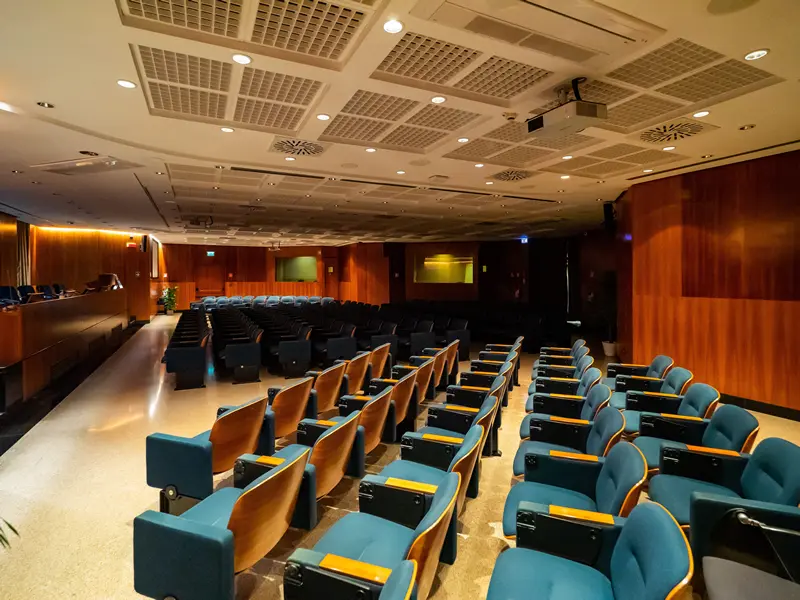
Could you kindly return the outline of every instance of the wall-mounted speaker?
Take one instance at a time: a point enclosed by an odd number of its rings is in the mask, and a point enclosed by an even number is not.
[[[605,228],[609,231],[614,231],[616,224],[615,219],[615,215],[614,204],[611,202],[607,202],[603,204],[604,220],[604,224]]]

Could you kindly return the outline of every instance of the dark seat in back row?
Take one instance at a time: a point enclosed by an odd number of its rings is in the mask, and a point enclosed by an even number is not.
[[[205,387],[206,361],[207,345],[209,334],[205,313],[198,311],[193,311],[182,314],[165,352],[162,362],[166,363],[166,372],[176,374],[176,390],[189,389]]]

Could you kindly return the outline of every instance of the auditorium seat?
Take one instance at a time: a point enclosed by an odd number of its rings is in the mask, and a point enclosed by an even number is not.
[[[280,305],[285,306],[294,306],[295,302],[295,300],[294,296],[282,296],[280,299]]]
[[[26,303],[31,295],[36,293],[34,287],[29,285],[22,285],[17,288],[22,303]]]
[[[147,510],[133,521],[134,588],[139,594],[160,600],[168,597],[198,600],[234,600],[234,575],[254,565],[273,549],[287,531],[297,500],[310,450],[301,446],[295,446],[282,451],[268,471],[241,489],[226,487],[215,492],[179,516]]]
[[[566,394],[534,394],[532,405],[533,411],[525,416],[520,426],[520,438],[529,438],[531,420],[540,419],[542,415],[547,415],[593,421],[599,411],[606,407],[611,396],[611,392],[608,387],[601,383],[592,387],[585,396]]]
[[[800,447],[785,440],[777,438],[769,438],[762,441],[755,449],[751,455],[729,451],[695,450],[691,447],[669,450],[669,460],[661,460],[660,473],[650,480],[648,494],[653,501],[664,505],[683,528],[689,526],[691,497],[697,493],[706,493],[721,496],[796,507],[800,502]]]
[[[438,566],[442,546],[454,509],[459,489],[460,477],[457,473],[449,473],[437,488],[427,512],[414,528],[407,524],[408,514],[393,515],[399,522],[391,521],[363,512],[349,513],[334,523],[312,549],[298,549],[289,557],[284,574],[284,599],[289,600],[316,600],[322,591],[335,589],[341,597],[370,597],[368,593],[356,590],[369,590],[374,594],[380,591],[382,582],[389,570],[395,570],[405,560],[415,560],[418,565],[416,581],[416,600],[427,600]]]
[[[10,286],[0,286],[0,302],[8,304],[17,304],[21,303],[22,299],[16,287]]]
[[[648,392],[656,392],[662,395],[682,395],[693,379],[693,375],[689,370],[679,367],[673,367],[663,379],[641,376],[617,376],[616,387],[610,402],[611,406],[623,411],[627,406],[627,397]]]
[[[386,343],[374,348],[371,352],[370,359],[371,375],[374,377],[382,377],[384,376],[387,365],[391,368],[391,357],[390,353],[391,347],[391,343]]]
[[[540,377],[565,378],[580,378],[581,374],[594,365],[594,358],[587,354],[578,360],[575,365],[540,364],[536,369],[532,377],[533,380],[529,387],[529,393],[532,393],[530,388],[535,388],[536,383]]]
[[[328,413],[336,408],[340,397],[347,393],[347,384],[345,379],[346,363],[338,363],[323,371],[308,371],[305,376],[314,378],[313,387],[309,401],[307,412],[308,416],[314,418],[321,414]]]
[[[641,414],[650,413],[707,419],[712,415],[718,404],[720,395],[716,389],[709,385],[701,383],[692,383],[684,395],[652,393],[644,393],[628,396],[626,403],[627,408],[623,412],[626,419],[626,426],[625,435],[630,436],[639,435]]]
[[[526,401],[525,408],[526,412],[533,412],[535,399],[538,396],[542,394],[562,394],[575,395],[583,397],[587,396],[589,391],[600,382],[602,375],[601,371],[596,368],[592,367],[585,370],[579,378],[549,377],[539,377],[533,382],[529,388],[529,395]]]
[[[627,517],[631,510],[637,505],[642,487],[646,481],[647,471],[645,460],[640,451],[630,443],[622,442],[613,447],[605,457],[601,457],[551,450],[547,451],[535,450],[529,451],[525,464],[524,481],[513,486],[507,497],[503,513],[503,532],[506,537],[517,537],[517,515],[521,502],[530,503],[525,509],[538,515],[547,515],[553,507],[595,512],[618,517]]]
[[[266,307],[267,297],[263,295],[259,295],[254,298],[252,303],[251,306],[256,307]]]
[[[183,312],[173,332],[161,362],[166,363],[166,373],[175,373],[175,389],[179,390],[199,388],[205,387],[205,383],[207,356],[207,344],[210,336],[205,314],[199,311]]]
[[[524,509],[518,517],[517,547],[503,552],[496,561],[489,586],[487,600],[501,600],[530,598],[560,600],[677,600],[691,597],[690,583],[693,575],[693,561],[686,537],[666,510],[655,503],[645,503],[636,507],[627,519],[599,517],[592,513],[570,512],[565,515],[545,515],[534,521]]]
[[[44,284],[44,285],[36,285],[36,291],[42,294],[45,299],[49,300],[53,299],[57,296],[53,291],[52,287],[49,285]]]
[[[649,365],[622,363],[610,363],[607,367],[607,376],[603,382],[610,387],[612,391],[616,390],[616,383],[617,377],[625,378],[633,376],[642,376],[663,379],[674,364],[674,360],[670,357],[662,355],[657,355]]]
[[[211,494],[213,490],[213,475],[232,469],[237,458],[243,454],[253,452],[257,446],[267,404],[267,398],[262,398],[225,411],[217,417],[211,429],[190,438],[158,433],[150,434],[146,440],[147,485],[160,489],[160,510],[172,514],[179,514]]]
[[[310,305],[319,305],[321,302],[321,297],[317,296],[310,296],[308,300]]]
[[[279,296],[270,296],[267,298],[266,305],[268,307],[272,307],[277,306],[282,303],[281,302],[281,297]]]
[[[348,360],[342,360],[348,365],[345,374],[347,381],[347,394],[352,395],[361,393],[364,389],[365,383],[371,379],[371,357],[369,352],[363,352]]]
[[[67,290],[66,291],[66,286],[63,284],[54,283],[52,287],[53,289],[54,294],[58,295],[59,296],[65,294]]]
[[[514,459],[513,474],[518,477],[523,475],[528,452],[534,450],[545,451],[554,450],[599,456],[606,456],[612,447],[620,440],[624,427],[624,418],[619,411],[611,407],[606,407],[598,413],[594,421],[570,419],[545,415],[531,421],[530,434],[532,438],[521,442]]]
[[[255,297],[251,295],[247,295],[242,298],[245,307],[251,307],[254,301]]]
[[[341,421],[356,410],[360,410],[359,425],[364,431],[364,454],[368,455],[381,444],[391,403],[391,398],[394,388],[388,387],[363,402],[357,402],[349,406],[345,404],[339,403],[340,415],[330,417],[330,421]],[[356,401],[360,400],[357,396]]]
[[[422,399],[426,397],[430,388],[430,384],[433,374],[435,363],[434,359],[430,358],[417,365],[396,365],[392,368],[391,375],[393,379],[400,379],[409,373],[416,372],[416,384],[418,398]],[[413,360],[418,357],[410,357]]]
[[[581,346],[573,354],[562,356],[556,356],[544,355],[535,361],[532,373],[532,378],[535,378],[540,370],[544,370],[546,366],[554,365],[567,366],[577,366],[578,361],[590,352],[588,346]]]
[[[709,419],[652,413],[643,413],[640,434],[633,442],[642,451],[647,461],[651,474],[658,471],[662,454],[665,449],[675,450],[690,447],[699,451],[716,449],[737,452],[749,452],[753,446],[759,429],[758,420],[746,410],[734,405],[721,405]]]
[[[345,415],[354,410],[359,410],[386,388],[392,388],[391,395],[391,402],[384,432],[384,441],[388,443],[395,443],[406,431],[414,431],[418,405],[419,401],[416,383],[416,372],[411,372],[399,379],[374,378],[370,382],[368,394],[350,394],[343,396],[340,400],[340,414]]]

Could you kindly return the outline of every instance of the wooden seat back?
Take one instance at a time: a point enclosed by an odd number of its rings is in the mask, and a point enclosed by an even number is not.
[[[372,376],[374,378],[379,378],[383,376],[384,371],[389,355],[391,347],[391,343],[386,343],[374,349],[371,354]]]
[[[209,437],[212,447],[212,469],[214,473],[221,473],[233,468],[235,461],[240,455],[255,452],[268,401],[266,397],[242,405],[224,413],[217,418],[212,427]]]
[[[387,387],[378,394],[363,407],[359,423],[365,429],[365,454],[369,454],[373,450],[380,444],[391,400],[392,387]]]
[[[364,381],[367,372],[367,368],[370,363],[370,353],[364,353],[355,357],[347,362],[346,374],[348,375],[348,394],[355,394],[363,389]]]
[[[339,400],[342,382],[348,365],[345,363],[338,363],[327,369],[318,375],[313,385],[317,395],[317,409],[318,413],[324,413],[330,411],[335,408]]]
[[[392,390],[391,399],[395,407],[395,415],[396,423],[401,423],[406,418],[408,410],[416,384],[416,370],[405,376],[394,385]]]
[[[273,400],[271,407],[275,415],[275,439],[284,437],[296,431],[300,420],[304,417],[313,382],[312,378],[308,377],[280,390]]]
[[[309,462],[316,467],[316,495],[317,499],[324,497],[340,482],[345,473],[350,456],[359,423],[360,411],[356,411],[323,434],[314,444]]]

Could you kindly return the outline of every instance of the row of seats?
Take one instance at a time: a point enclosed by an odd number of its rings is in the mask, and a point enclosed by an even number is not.
[[[33,294],[40,294],[46,300],[54,299],[66,293],[66,286],[59,284],[51,285],[36,285],[38,286],[23,285],[18,287],[10,286],[0,286],[0,306],[22,304],[27,303]]]
[[[175,373],[176,390],[191,389],[205,387],[206,361],[208,341],[210,337],[210,331],[208,318],[205,314],[198,312],[184,312],[180,317],[162,358],[162,362],[166,364],[166,373]]]
[[[661,600],[687,596],[695,566],[685,533],[691,532],[692,543],[704,557],[711,537],[723,515],[736,505],[740,511],[756,510],[758,515],[782,515],[788,506],[794,513],[800,498],[800,448],[778,437],[765,440],[749,455],[758,431],[758,421],[744,409],[719,403],[719,393],[710,385],[692,382],[691,374],[661,355],[649,365],[610,364],[606,379],[596,367],[582,339],[570,348],[542,348],[534,369],[525,408],[527,413],[520,426],[521,443],[513,463],[513,476],[520,481],[509,492],[503,512],[503,534],[516,540],[517,549],[508,551],[498,559],[489,588],[488,599],[516,598],[531,590],[552,590],[550,597]],[[639,495],[646,485],[652,502],[639,505]],[[627,427],[630,418],[638,427]]]
[[[222,368],[232,373],[235,383],[255,382],[259,381],[259,372],[261,364],[261,342],[264,332],[257,324],[240,311],[231,308],[217,310],[210,314],[213,331],[212,342],[215,362],[218,368]]]
[[[439,559],[453,562],[457,551],[453,508],[463,506],[464,497],[477,493],[478,458],[487,441],[509,377],[493,374],[497,380],[491,388],[465,387],[465,392],[480,393],[480,408],[449,403],[458,374],[458,340],[443,348],[429,348],[410,365],[394,367],[391,377],[369,378],[370,370],[381,375],[386,367],[389,345],[314,373],[287,387],[270,390],[268,396],[238,407],[222,407],[212,429],[190,439],[156,433],[147,438],[147,483],[160,489],[160,512],[148,511],[134,521],[134,578],[136,591],[152,598],[233,598],[233,575],[254,564],[280,540],[289,525],[309,529],[316,525],[316,501],[330,492],[346,474],[360,479],[361,512],[337,522],[312,550],[298,550],[288,559],[284,584],[286,597],[317,597],[322,592],[335,594],[340,584],[354,590],[365,582],[345,576],[358,562],[344,546],[338,554],[320,548],[364,543],[366,536],[387,548],[386,552],[365,543],[378,560],[379,584],[365,584],[384,595],[396,589],[391,580],[409,572],[408,560],[417,566],[411,577],[418,598],[426,598]],[[364,477],[364,457],[380,445],[401,439],[402,459],[387,466],[380,474]],[[421,400],[447,388],[448,403],[439,406],[439,417],[429,417],[429,427],[414,432]],[[213,475],[234,468],[235,487],[213,491]],[[295,433],[298,441],[276,452],[275,440]],[[316,577],[319,569],[333,576],[329,581]],[[515,366],[510,362],[502,372],[509,375]],[[366,516],[375,527],[364,528]]]
[[[245,296],[218,297],[210,296],[203,297],[199,302],[190,303],[192,308],[204,308],[207,310],[213,310],[217,308],[231,307],[243,307],[258,306],[262,307],[285,306],[302,306],[307,304],[318,305],[326,305],[335,301],[332,297],[306,296],[270,296],[262,295],[256,296],[249,295]]]

